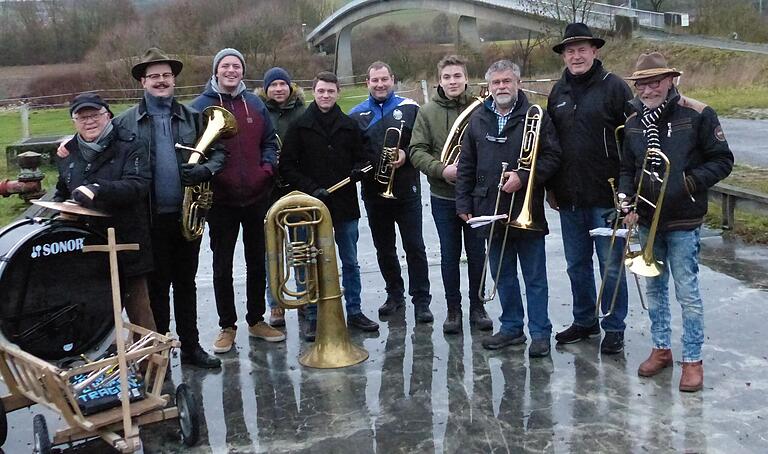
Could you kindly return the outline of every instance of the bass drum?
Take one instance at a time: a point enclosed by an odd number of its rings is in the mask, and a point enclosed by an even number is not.
[[[104,237],[76,222],[57,219],[26,219],[13,223],[0,231],[0,332],[5,340],[42,359],[54,362],[85,356],[92,360],[101,356],[112,342],[114,327],[108,253],[101,252],[83,253],[83,245],[107,243]]]

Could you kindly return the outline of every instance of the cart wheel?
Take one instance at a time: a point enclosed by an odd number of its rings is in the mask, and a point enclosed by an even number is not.
[[[197,443],[199,436],[199,413],[197,404],[194,398],[194,394],[189,389],[187,385],[182,383],[176,389],[176,404],[179,414],[179,423],[181,431],[182,441],[186,446],[192,446]]]
[[[50,454],[52,446],[46,422],[44,416],[41,414],[36,414],[33,419],[34,448],[33,451],[36,454]]]
[[[0,398],[0,447],[3,446],[7,438],[7,434],[8,424],[6,410],[2,398]]]

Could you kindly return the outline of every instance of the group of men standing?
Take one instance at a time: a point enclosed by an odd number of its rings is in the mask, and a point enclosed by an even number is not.
[[[567,26],[563,40],[553,48],[567,66],[537,118],[540,131],[535,166],[518,165],[531,105],[521,87],[520,67],[506,59],[492,63],[484,76],[491,95],[477,103],[468,84],[466,62],[456,55],[446,56],[437,64],[438,90],[425,107],[394,93],[395,75],[387,63],[374,61],[365,73],[370,96],[345,115],[337,104],[341,86],[333,73],[319,72],[312,84],[314,101],[305,106],[299,90],[282,67],[268,70],[259,97],[245,90],[245,57],[235,49],[222,49],[214,58],[211,77],[203,93],[187,107],[175,100],[173,86],[183,64],[151,48],[131,72],[145,89],[141,102],[112,121],[109,106],[96,95],[79,95],[69,109],[79,134],[63,150],[56,198],[70,198],[117,213],[122,205],[134,206],[129,218],[115,216],[119,239],[144,244],[141,266],[132,267],[126,307],[132,321],[165,333],[170,323],[170,289],[172,285],[176,325],[182,347],[181,361],[203,367],[220,367],[220,360],[204,351],[198,341],[195,278],[201,241],[183,239],[179,222],[184,187],[211,180],[214,197],[208,220],[213,258],[214,285],[220,332],[213,346],[214,353],[228,352],[236,341],[237,317],[232,275],[234,248],[242,226],[246,266],[246,319],[250,336],[278,343],[286,335],[265,322],[265,260],[263,218],[270,204],[291,187],[321,199],[330,209],[340,259],[348,325],[366,331],[378,330],[378,323],[363,314],[357,253],[359,209],[355,183],[329,193],[328,188],[344,178],[362,182],[362,195],[387,295],[378,310],[379,317],[390,317],[405,308],[405,286],[396,249],[396,226],[406,254],[409,293],[416,323],[432,323],[430,284],[422,228],[420,171],[428,177],[431,209],[438,236],[447,317],[442,328],[445,334],[458,334],[463,327],[460,263],[463,245],[468,264],[470,326],[486,332],[494,328],[484,308],[483,270],[486,252],[502,309],[498,331],[481,342],[488,350],[526,343],[523,320],[528,316],[529,357],[549,356],[551,331],[546,262],[544,200],[559,213],[568,274],[573,296],[573,324],[554,338],[566,345],[604,333],[600,349],[604,355],[623,351],[627,296],[626,281],[621,271],[622,240],[590,235],[590,230],[608,225],[608,217],[626,211],[625,224],[639,224],[641,238],[647,239],[652,211],[641,203],[633,205],[640,180],[658,196],[658,177],[664,164],[654,161],[652,172],[643,172],[647,148],[659,149],[669,157],[672,170],[653,250],[663,269],[660,276],[646,279],[654,349],[637,373],[649,377],[672,365],[667,281],[671,272],[683,313],[683,373],[679,389],[692,392],[702,388],[702,302],[697,288],[699,231],[706,208],[707,188],[728,175],[734,161],[713,109],[680,95],[673,82],[679,73],[658,53],[640,55],[635,73],[625,79],[635,80],[636,97],[622,78],[607,71],[597,57],[604,40],[595,37],[584,23]],[[204,127],[199,111],[215,104],[233,113],[240,133],[217,142],[201,164],[187,164],[190,152],[173,144],[193,146]],[[466,125],[458,162],[443,162],[439,157],[457,117],[471,104],[474,109]],[[534,228],[518,229],[499,224],[490,238],[488,227],[471,228],[472,217],[501,214],[515,220],[524,208],[530,210]],[[389,150],[393,198],[380,197],[383,188],[365,168],[381,161],[383,150]],[[615,308],[601,320],[595,304],[607,313],[613,294],[607,291],[598,303],[592,258],[595,251],[606,288],[616,288]],[[317,313],[312,307],[305,312],[304,338],[314,341]],[[283,325],[283,311],[270,301],[272,326]],[[626,124],[623,149],[614,139],[615,129]],[[525,308],[518,278],[518,261],[525,286]],[[502,176],[502,162],[512,164]]]

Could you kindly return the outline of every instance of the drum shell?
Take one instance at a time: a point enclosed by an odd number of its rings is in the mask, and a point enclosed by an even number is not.
[[[106,244],[104,237],[79,223],[57,219],[51,220],[24,219],[8,226],[0,232],[0,336],[39,358],[51,361],[59,361],[85,355],[93,360],[111,343],[114,322],[108,253],[84,253],[81,247],[91,244]]]

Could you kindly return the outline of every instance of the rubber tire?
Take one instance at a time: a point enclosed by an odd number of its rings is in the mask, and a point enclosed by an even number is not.
[[[182,441],[187,446],[193,446],[198,442],[200,433],[200,416],[198,407],[193,393],[186,384],[181,383],[176,389],[176,405],[179,412],[178,417]]]
[[[33,431],[34,437],[33,448],[33,452],[37,454],[50,454],[52,447],[51,441],[45,418],[42,414],[36,414],[33,419]]]
[[[0,447],[3,446],[7,439],[8,429],[8,423],[6,410],[3,402],[1,397],[0,400]]]

